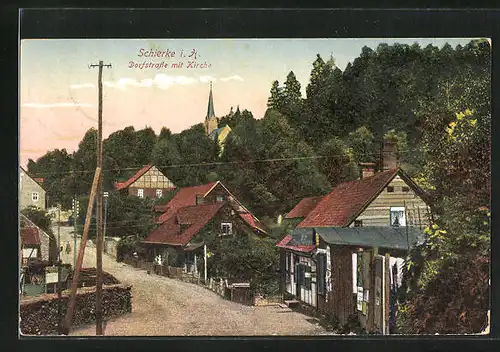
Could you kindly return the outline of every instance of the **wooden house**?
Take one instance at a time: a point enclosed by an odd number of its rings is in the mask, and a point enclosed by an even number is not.
[[[389,333],[388,298],[392,280],[389,273],[400,266],[407,250],[422,236],[423,228],[428,225],[431,217],[428,205],[428,196],[397,166],[393,158],[384,159],[385,171],[375,173],[372,165],[364,165],[360,179],[339,184],[328,194],[319,198],[303,199],[286,217],[295,220],[298,224],[276,245],[281,248],[282,291],[285,298],[296,300],[315,311],[336,315],[342,325],[353,315],[358,315],[362,326],[366,329]],[[382,312],[387,319],[380,319]]]
[[[43,187],[43,178],[36,178],[29,174],[24,168],[20,167],[19,180],[19,208],[23,209],[29,206],[35,206],[41,209],[47,209],[46,200],[46,191]]]
[[[115,183],[115,189],[119,191],[126,191],[130,195],[134,195],[142,198],[146,197],[153,198],[160,198],[168,192],[171,191],[177,187],[154,165],[146,165],[134,175],[126,181],[124,182]]]
[[[199,259],[203,254],[203,234],[208,232],[222,238],[236,234],[255,234],[264,237],[267,233],[264,225],[235,198],[221,182],[217,181],[208,184],[183,188],[179,190],[169,203],[162,207],[164,213],[157,220],[159,227],[149,234],[143,243],[149,250],[151,256],[162,255],[162,258],[167,258],[169,248],[174,249],[177,257],[176,266],[183,267],[186,272],[196,272]]]

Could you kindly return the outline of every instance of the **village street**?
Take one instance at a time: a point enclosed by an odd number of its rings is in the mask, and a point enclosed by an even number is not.
[[[204,336],[287,335],[322,335],[327,333],[309,317],[277,306],[257,307],[246,306],[225,300],[216,294],[200,286],[154,275],[149,275],[144,271],[121,263],[117,263],[113,257],[103,254],[103,270],[113,275],[123,283],[132,285],[132,313],[108,321],[105,327],[105,336]],[[84,267],[96,267],[96,252],[95,245],[89,241],[84,256]],[[72,227],[61,227],[61,242],[65,249],[67,241],[73,246]],[[75,329],[69,335],[78,336],[95,336],[95,325]],[[63,262],[73,263],[73,251],[68,255],[63,251],[62,256]],[[53,228],[57,237],[57,227]]]

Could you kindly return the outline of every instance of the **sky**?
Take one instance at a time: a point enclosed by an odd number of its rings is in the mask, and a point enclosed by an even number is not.
[[[112,64],[111,68],[104,67],[102,72],[103,90],[103,138],[116,131],[132,125],[137,130],[150,126],[159,134],[162,127],[167,127],[175,134],[203,121],[206,115],[210,81],[212,81],[215,111],[217,116],[227,115],[231,107],[250,110],[256,119],[264,116],[272,82],[277,79],[282,84],[292,69],[300,83],[304,96],[313,62],[318,54],[327,60],[332,54],[337,66],[342,70],[360,54],[363,45],[374,49],[381,43],[419,44],[423,47],[429,44],[441,47],[447,42],[454,47],[459,44],[464,45],[474,38],[446,39],[383,39],[63,39],[47,39],[25,40],[21,41],[20,68],[20,143],[20,165],[25,166],[30,158],[35,160],[51,150],[64,148],[70,153],[76,150],[86,131],[92,127],[97,128],[98,100],[98,68],[89,66],[97,63]],[[160,56],[150,56],[159,52]]]

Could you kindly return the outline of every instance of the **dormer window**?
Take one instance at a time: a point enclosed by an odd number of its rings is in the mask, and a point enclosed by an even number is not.
[[[216,202],[222,202],[224,201],[224,197],[223,195],[219,195],[217,196],[216,197]]]
[[[196,202],[197,206],[198,204],[202,204],[203,202],[203,195],[197,195],[196,198]]]

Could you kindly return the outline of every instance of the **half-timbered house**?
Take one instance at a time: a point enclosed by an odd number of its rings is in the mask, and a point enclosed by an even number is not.
[[[130,195],[134,195],[142,198],[146,197],[153,198],[160,198],[177,187],[154,165],[146,165],[129,179],[124,182],[115,183],[115,189],[119,191],[126,191]]]

